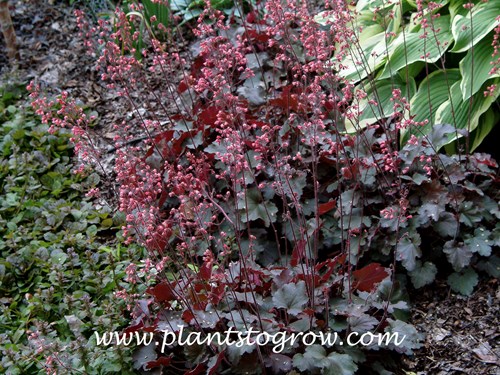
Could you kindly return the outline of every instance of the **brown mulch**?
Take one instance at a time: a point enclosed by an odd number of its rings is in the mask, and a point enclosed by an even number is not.
[[[35,77],[45,90],[54,94],[64,90],[100,115],[98,131],[106,143],[110,143],[112,136],[111,126],[127,117],[133,110],[126,102],[111,95],[99,81],[94,64],[94,58],[87,55],[68,2],[55,2],[47,0],[11,0],[12,14],[20,46],[21,60],[17,70],[8,66],[3,41],[0,37],[0,85],[10,82],[20,82],[26,84]],[[500,304],[500,292],[498,280],[482,280],[472,297],[465,297],[451,293],[446,283],[441,282],[412,294],[413,304],[411,320],[421,332],[426,334],[425,346],[410,357],[402,357],[401,368],[408,374],[480,374],[485,375],[500,374]]]
[[[497,279],[486,279],[479,284],[472,296],[466,297],[453,293],[445,282],[438,282],[419,293],[411,295],[413,301],[412,316],[411,320],[418,330],[427,334],[424,347],[416,351],[414,356],[403,358],[404,369],[420,374],[436,374],[440,375],[455,374],[469,374],[500,375],[500,287]]]

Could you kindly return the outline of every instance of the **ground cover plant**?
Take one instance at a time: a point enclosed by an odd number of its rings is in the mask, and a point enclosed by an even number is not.
[[[69,132],[63,130],[51,135],[33,112],[19,104],[26,92],[18,86],[2,87],[0,106],[0,190],[0,310],[0,372],[7,374],[27,374],[50,373],[80,373],[91,374],[132,373],[131,351],[124,347],[102,348],[95,344],[94,331],[112,328],[121,329],[126,325],[125,305],[112,295],[121,289],[140,293],[140,289],[125,282],[125,269],[130,262],[140,258],[141,248],[121,246],[115,242],[112,247],[108,245],[109,234],[117,232],[117,218],[106,208],[98,208],[83,194],[96,183],[96,174],[84,177],[71,173],[74,166],[72,162],[73,151]]]
[[[150,333],[160,342],[163,331],[208,334],[250,330],[282,335],[336,332],[345,340],[350,333],[376,332],[406,335],[402,344],[351,346],[315,342],[291,344],[276,353],[273,343],[237,347],[225,344],[156,346],[152,343],[137,349],[133,366],[144,371],[154,369],[169,373],[318,373],[349,374],[371,370],[381,373],[392,370],[389,351],[410,353],[421,345],[422,336],[405,321],[409,307],[407,289],[422,288],[441,276],[457,293],[470,294],[477,283],[479,270],[498,278],[498,258],[492,251],[499,245],[498,164],[486,154],[469,154],[483,136],[456,147],[457,155],[438,152],[459,136],[471,140],[465,129],[492,128],[491,107],[496,105],[495,70],[478,87],[466,70],[446,65],[444,48],[435,59],[432,42],[447,24],[453,29],[465,16],[473,26],[487,3],[442,2],[442,6],[413,2],[394,3],[358,2],[355,8],[341,1],[326,4],[327,12],[320,12],[307,3],[267,1],[229,15],[205,2],[193,33],[199,42],[189,54],[176,48],[174,33],[160,40],[149,27],[142,36],[133,26],[147,18],[137,3],[130,13],[119,8],[112,23],[101,22],[95,30],[78,11],[77,17],[97,57],[102,80],[120,96],[129,99],[136,120],[116,125],[115,170],[121,210],[126,216],[125,234],[147,248],[149,256],[142,265],[131,263],[127,269],[128,282],[151,286],[141,297],[120,294],[131,306],[133,321],[124,333]],[[100,164],[104,153],[93,142],[90,117],[65,93],[52,103],[32,84],[33,107],[51,129],[71,129],[80,158],[104,174],[109,172]],[[405,55],[404,66],[397,66],[397,42],[365,76],[352,79],[346,72],[358,66],[352,53],[368,28],[382,45],[392,38],[417,42],[418,58]],[[446,87],[453,92],[464,86],[474,91],[455,114],[467,114],[468,126],[437,116],[454,105],[453,94],[449,104],[418,98],[436,82],[436,74],[454,78]],[[452,32],[441,43],[459,53],[459,37]],[[489,31],[494,54],[499,31],[495,19]],[[137,40],[144,37],[145,48],[138,50]],[[375,11],[376,25],[365,14]],[[476,121],[484,113],[488,121]],[[431,33],[420,32],[430,25]],[[475,111],[478,96],[481,110]]]

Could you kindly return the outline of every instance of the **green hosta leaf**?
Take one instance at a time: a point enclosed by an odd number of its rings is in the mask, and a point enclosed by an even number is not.
[[[472,133],[470,139],[470,152],[472,152],[482,143],[485,138],[491,131],[494,127],[497,122],[497,117],[495,112],[491,106],[485,114],[480,118],[479,125]]]
[[[349,49],[347,54],[343,56],[341,63],[344,68],[340,70],[339,74],[349,80],[356,82],[367,77],[368,74],[373,74],[379,67],[383,65],[386,59],[393,47],[392,39],[393,39],[392,33],[396,34],[401,26],[402,9],[398,2],[376,1],[370,0],[363,5],[358,2],[356,14],[352,21],[347,27],[354,31],[349,43]],[[317,22],[325,25],[327,20],[321,13],[317,18]],[[378,9],[375,13],[373,6]],[[336,55],[334,59],[339,58]],[[377,2],[379,6],[375,5]]]
[[[365,89],[367,97],[361,100],[360,99],[359,110],[363,112],[358,116],[358,111],[350,107],[348,111],[354,114],[354,119],[346,118],[346,129],[348,133],[353,133],[381,119],[389,117],[395,113],[394,108],[394,102],[390,100],[393,98],[393,90],[400,89],[402,97],[408,94],[410,98],[414,95],[416,88],[415,80],[409,76],[409,83],[405,82],[399,75],[387,80],[376,81],[366,86]],[[376,100],[377,105],[370,104],[368,100]],[[364,88],[360,86],[359,88]]]
[[[478,283],[478,275],[473,269],[469,268],[459,273],[456,272],[450,275],[447,280],[451,288],[455,291],[464,295],[468,295],[472,294],[474,288]]]
[[[396,259],[399,260],[408,271],[413,271],[416,266],[416,258],[421,257],[421,251],[418,245],[413,242],[411,238],[404,236],[399,242],[397,246]],[[417,233],[416,235],[419,240],[419,236]]]
[[[473,49],[469,50],[467,54],[460,62],[460,72],[463,78],[461,84],[462,97],[465,102],[468,99],[479,91],[484,83],[488,80],[500,76],[500,74],[489,75],[492,68],[491,62],[494,60],[492,56],[494,52],[494,47],[492,46],[493,34],[490,34],[475,45]]]
[[[460,73],[458,69],[449,69],[447,70],[439,70],[432,73],[425,78],[420,84],[417,92],[412,98],[410,103],[411,107],[411,114],[414,115],[414,121],[418,123],[428,120],[427,124],[423,126],[418,126],[412,127],[409,131],[405,131],[402,137],[403,145],[409,138],[410,134],[420,135],[424,135],[429,133],[435,123],[435,115],[439,106],[449,100],[449,87],[460,80]]]
[[[360,41],[353,41],[349,51],[342,63],[345,68],[338,73],[343,77],[353,82],[357,82],[365,78],[370,74],[374,73],[384,62],[387,55],[386,51],[387,47],[384,33],[379,25],[372,25],[370,28],[364,29],[359,37]],[[369,37],[365,34],[374,34]],[[374,33],[375,31],[379,31],[379,33],[375,34]]]
[[[245,196],[239,198],[237,207],[241,212],[241,220],[244,222],[259,220],[260,219],[264,221],[266,227],[270,225],[270,223],[275,221],[278,210],[274,203],[263,201],[262,195],[257,188],[247,189],[245,200]]]
[[[480,116],[490,108],[500,93],[500,85],[497,86],[492,95],[485,97],[482,89],[468,100],[464,101],[462,100],[461,82],[456,82],[451,88],[451,98],[438,107],[435,117],[435,122],[443,124],[452,124],[458,129],[466,129],[470,131],[474,130],[478,125]],[[453,134],[449,140],[449,144],[458,137]],[[498,83],[500,80],[497,78],[493,83]],[[472,100],[472,105],[470,105],[470,100]]]
[[[432,283],[435,279],[437,272],[437,268],[434,264],[430,262],[426,262],[422,265],[418,260],[415,269],[409,273],[413,285],[417,289]]]
[[[438,31],[432,34],[428,29],[411,32],[401,33],[392,43],[394,46],[385,67],[379,79],[385,79],[390,77],[403,68],[418,61],[430,63],[435,63],[446,51],[453,39],[450,29],[450,15],[439,17],[433,21],[434,28]],[[424,34],[428,36],[423,38]]]
[[[465,16],[468,14],[469,10],[463,7],[465,1],[461,0],[451,0],[451,1],[448,8],[449,12],[452,17],[453,20],[457,14],[459,14],[463,16]],[[481,0],[473,0],[469,2],[476,3],[477,3]]]
[[[273,302],[277,308],[285,308],[289,314],[296,316],[303,310],[304,305],[308,303],[309,299],[307,295],[306,290],[305,282],[301,280],[297,283],[292,283],[286,284],[282,287],[276,291],[272,298]]]
[[[467,245],[463,245],[459,246],[453,240],[445,243],[444,246],[443,251],[446,255],[448,260],[453,267],[457,273],[465,267],[469,265],[473,253]]]
[[[370,11],[373,17],[373,11],[377,10],[378,11],[395,5],[399,7],[400,6],[399,1],[376,0],[359,0],[356,5],[356,11],[360,12],[363,11]]]
[[[463,52],[468,50],[480,41],[491,31],[500,24],[500,19],[497,20],[498,15],[500,15],[500,2],[496,0],[490,0],[486,2],[481,2],[474,6],[465,16],[458,14],[455,16],[452,22],[452,31],[455,43],[451,51],[454,52]]]
[[[437,5],[439,5],[441,7],[449,3],[450,0],[443,0],[439,1],[439,0],[432,3],[435,3]],[[407,3],[413,7],[413,8],[417,8],[417,4],[416,0],[407,0]],[[424,7],[423,11],[425,12],[428,10]],[[461,1],[463,0],[459,0]]]

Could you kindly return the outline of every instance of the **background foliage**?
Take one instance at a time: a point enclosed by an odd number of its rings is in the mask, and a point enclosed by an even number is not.
[[[104,348],[96,346],[94,333],[126,327],[125,302],[113,294],[122,289],[141,292],[123,281],[127,265],[141,258],[142,248],[121,245],[114,240],[117,218],[105,207],[95,207],[91,200],[84,198],[85,192],[97,183],[98,175],[92,174],[85,177],[72,173],[74,166],[71,160],[73,156],[70,135],[66,130],[51,135],[31,110],[21,105],[25,89],[16,86],[1,88],[0,115],[0,301],[0,372],[8,374],[39,374],[48,372],[98,374],[131,373],[131,350],[123,347]]]
[[[498,40],[500,20],[500,4],[495,1],[478,1],[466,2],[458,0],[432,2],[422,1],[376,1],[359,1],[351,9],[352,14],[351,27],[355,32],[351,38],[352,47],[341,59],[345,68],[338,73],[357,84],[360,89],[366,90],[367,96],[359,105],[363,112],[358,122],[346,124],[346,131],[353,132],[381,118],[392,116],[395,112],[390,101],[393,88],[399,88],[411,103],[411,114],[417,124],[425,122],[424,126],[415,126],[405,129],[401,137],[402,144],[408,140],[411,134],[421,136],[429,134],[435,124],[452,124],[457,131],[449,136],[448,143],[467,135],[467,142],[462,142],[462,152],[474,151],[499,120],[496,101],[500,93],[499,79]],[[330,18],[317,15],[317,21],[326,26]],[[377,96],[376,103],[368,103],[373,96]]]

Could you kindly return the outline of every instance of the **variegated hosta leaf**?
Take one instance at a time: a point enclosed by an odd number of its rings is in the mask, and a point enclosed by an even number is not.
[[[346,67],[338,73],[345,78],[354,82],[358,82],[366,77],[370,74],[374,73],[378,68],[384,64],[387,55],[386,50],[387,48],[384,31],[366,38],[362,41],[353,41],[349,49],[349,53],[342,62],[342,65]],[[373,29],[379,25],[366,30],[368,32],[373,32]]]
[[[474,46],[474,48],[469,50],[467,54],[460,62],[460,72],[463,78],[461,82],[461,86],[462,96],[464,101],[468,99],[479,91],[484,83],[488,80],[493,78],[500,77],[498,73],[493,75],[489,74],[492,68],[491,62],[495,59],[492,56],[494,52],[494,48],[492,45],[493,37],[493,33],[491,33]]]
[[[487,112],[480,118],[480,124],[471,135],[469,143],[470,147],[470,152],[474,152],[474,151],[482,142],[485,138],[490,132],[498,121],[498,114],[490,107]]]
[[[497,17],[500,15],[500,1],[496,0],[488,0],[490,1],[477,3],[465,16],[459,13],[453,18],[452,25],[452,31],[455,43],[451,51],[454,52],[465,52],[482,40],[487,34],[500,24],[500,18]]]
[[[451,86],[450,92],[451,94],[450,99],[440,105],[436,112],[435,119],[435,123],[448,124],[452,124],[457,129],[464,129],[470,132],[478,127],[480,116],[490,108],[500,93],[500,79],[496,78],[492,83],[497,84],[496,88],[492,94],[485,97],[482,89],[469,99],[464,101],[462,95],[461,86],[461,82],[457,82]],[[458,138],[460,134],[451,135],[448,144]]]
[[[415,94],[416,88],[415,80],[410,76],[406,83],[399,75],[387,80],[376,81],[370,84],[365,87],[366,97],[359,102],[359,112],[352,108],[348,109],[355,115],[353,119],[346,118],[346,132],[353,133],[364,128],[370,124],[380,120],[391,116],[395,113],[393,97],[393,90],[398,89],[401,91],[401,96],[407,97],[408,101]],[[377,105],[370,103],[369,100],[375,100]]]
[[[418,123],[428,120],[427,124],[423,126],[416,126],[406,130],[402,137],[402,144],[405,144],[412,133],[418,136],[424,135],[429,133],[435,123],[435,115],[438,107],[449,99],[449,87],[460,80],[460,73],[458,69],[450,69],[446,70],[439,70],[432,73],[423,80],[420,84],[417,92],[412,98],[410,103],[411,115],[414,116],[414,121]]]
[[[384,70],[379,78],[382,79],[389,78],[401,69],[420,60],[427,63],[434,63],[440,59],[454,39],[450,30],[450,16],[442,16],[432,21],[432,27],[437,31],[434,33],[428,29],[411,32],[401,32],[393,43],[394,46]]]

